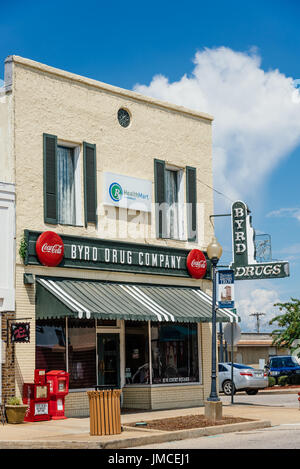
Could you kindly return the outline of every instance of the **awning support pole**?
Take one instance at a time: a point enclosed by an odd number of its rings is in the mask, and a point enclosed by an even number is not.
[[[65,331],[66,345],[65,350],[66,348],[66,372],[69,372],[69,366],[68,349],[68,321],[68,317],[66,317],[65,324]]]
[[[148,337],[149,361],[149,384],[152,385],[152,355],[151,338],[151,322],[149,319],[148,324]]]

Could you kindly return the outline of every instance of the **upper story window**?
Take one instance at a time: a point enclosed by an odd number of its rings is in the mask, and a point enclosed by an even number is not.
[[[80,154],[81,146],[71,145],[67,146],[58,142],[57,137],[53,135],[44,134],[44,215],[45,223],[56,224],[74,225],[83,226],[82,213],[82,195],[81,158]],[[96,146],[83,141],[83,163],[84,205],[85,225],[92,223],[96,224],[97,220],[97,189],[96,166]]]
[[[179,169],[168,165],[163,160],[154,160],[155,197],[156,209],[156,232],[158,238],[162,238],[182,240],[187,240],[193,242],[197,241],[197,233],[196,180],[196,169],[191,167]]]
[[[184,208],[182,176],[182,170],[165,169],[165,191],[166,213],[166,230],[165,237],[173,239],[184,239]]]
[[[57,195],[58,203],[58,215],[57,220],[59,224],[63,224],[76,225],[75,196],[75,172],[74,149],[61,146],[57,146],[57,167],[58,191]]]

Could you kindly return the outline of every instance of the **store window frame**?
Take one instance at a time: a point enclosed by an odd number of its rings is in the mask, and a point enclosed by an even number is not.
[[[90,389],[94,389],[94,385],[98,384],[98,368],[99,364],[98,357],[98,334],[112,334],[114,333],[119,334],[120,348],[120,380],[121,386],[125,384],[122,380],[123,379],[122,372],[123,368],[125,371],[124,352],[125,352],[124,345],[123,335],[124,321],[120,320],[116,320],[116,325],[97,325],[97,318],[94,319],[95,329],[95,355],[96,353],[95,362],[95,384],[85,388],[73,388],[69,389],[69,393],[78,392],[82,392]],[[70,372],[69,359],[69,320],[74,318],[65,317],[61,320],[64,329],[65,347],[64,353],[65,369],[66,372]],[[35,354],[36,356],[36,349]]]
[[[202,351],[202,339],[201,341],[202,334],[201,323],[191,323],[196,325],[197,349],[198,378],[198,381],[184,382],[185,381],[179,382],[157,383],[153,383],[153,376],[152,369],[153,371],[152,362],[152,346],[151,325],[153,321],[147,321],[148,325],[148,350],[150,350],[149,357],[149,367],[151,371],[149,377],[149,384],[137,383],[125,383],[124,387],[159,387],[182,386],[196,386],[203,385],[203,374]],[[124,337],[125,335],[125,320],[124,322]],[[177,324],[175,323],[169,323],[172,324]],[[125,336],[124,338],[126,343]],[[125,366],[126,368],[126,361]]]
[[[198,368],[198,381],[186,382],[162,383],[153,383],[152,366],[152,353],[149,354],[149,365],[151,372],[149,376],[149,384],[134,383],[130,384],[126,383],[125,372],[126,374],[126,365],[125,354],[126,356],[125,320],[117,320],[116,326],[97,326],[97,318],[94,319],[95,327],[96,361],[95,376],[95,384],[98,384],[98,352],[97,347],[98,339],[97,335],[102,333],[106,334],[115,333],[119,334],[120,342],[120,384],[121,388],[126,387],[153,387],[176,386],[186,386],[203,385],[203,374],[202,351],[202,339],[201,341],[202,334],[201,323],[192,323],[196,324],[197,338]],[[66,371],[69,372],[68,334],[68,322],[69,318],[65,316],[64,321],[66,346],[65,347],[65,355]],[[147,323],[148,333],[148,350],[151,350],[151,325],[153,321],[144,321]],[[69,393],[78,392],[83,392],[90,389],[94,389],[93,385],[86,388],[75,388],[69,389]]]

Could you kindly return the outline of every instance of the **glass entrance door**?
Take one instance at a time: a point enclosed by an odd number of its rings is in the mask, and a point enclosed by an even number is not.
[[[98,385],[108,386],[115,387],[120,387],[120,341],[118,333],[98,333],[97,336],[98,364]]]

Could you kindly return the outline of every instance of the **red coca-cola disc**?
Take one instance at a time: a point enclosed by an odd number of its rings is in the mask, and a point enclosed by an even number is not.
[[[198,249],[193,249],[188,254],[186,263],[188,272],[193,278],[200,279],[204,277],[206,273],[207,269],[207,262],[204,253]]]
[[[64,245],[62,240],[60,236],[54,232],[50,231],[46,231],[40,235],[36,242],[36,252],[39,260],[42,264],[46,266],[53,267],[59,265],[63,258],[64,254]]]

